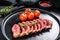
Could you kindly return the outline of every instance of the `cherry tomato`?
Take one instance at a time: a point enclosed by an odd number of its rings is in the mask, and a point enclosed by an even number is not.
[[[23,21],[25,21],[27,18],[27,14],[23,13],[19,15],[19,19]]]
[[[35,17],[39,17],[40,16],[40,12],[41,11],[38,10],[34,11],[34,15]]]
[[[31,9],[27,8],[26,10],[25,8],[25,13],[27,14],[31,12]]]
[[[34,13],[30,12],[32,13],[28,13],[28,15],[27,13],[28,19],[33,19],[34,17]]]

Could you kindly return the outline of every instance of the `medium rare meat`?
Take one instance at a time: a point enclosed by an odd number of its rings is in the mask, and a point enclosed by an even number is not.
[[[40,19],[36,19],[40,24],[40,31],[45,28],[42,20]]]
[[[33,28],[32,33],[36,32],[37,28],[37,26],[33,24],[35,23],[32,21],[29,22],[32,23]]]
[[[24,27],[26,35],[28,35],[30,30],[30,28],[27,24],[26,22],[21,22],[26,25],[24,26],[26,27]]]
[[[25,35],[25,31],[24,27],[21,27],[21,23],[18,23],[18,24],[21,29],[20,28],[21,31],[19,36],[21,37]]]
[[[33,20],[20,23],[16,24],[14,24],[12,28],[13,36],[15,38],[19,37],[20,36],[21,37],[27,35],[29,35],[31,33],[35,33],[43,30],[44,28],[47,29],[52,27],[52,21],[51,21],[47,19],[35,19],[37,20]]]
[[[44,29],[47,25],[46,26],[47,22],[44,20],[46,19],[39,19],[42,21]]]
[[[52,26],[53,22],[49,20],[46,20],[47,24],[46,29],[48,28],[52,28]]]
[[[41,28],[40,30],[41,25],[37,20],[33,20],[33,21],[38,23],[36,23],[37,28],[36,32],[37,30],[37,32],[41,30]]]
[[[23,22],[21,23],[25,24],[25,28],[24,26],[25,30],[26,35],[28,35],[30,30],[30,28],[27,23],[28,22]]]
[[[21,37],[25,35],[25,30],[22,26],[21,28],[21,32],[20,37]]]
[[[24,28],[25,30],[25,34],[28,35],[29,33],[30,27],[29,26],[25,26]]]
[[[36,20],[34,20],[32,21],[36,23],[34,26],[36,26],[35,29],[37,33],[38,31],[38,27],[39,27],[37,23],[39,21]]]
[[[17,38],[20,34],[20,29],[19,25],[15,24],[14,24],[12,28],[13,36],[15,38]]]
[[[41,27],[40,29],[41,25],[39,23],[37,26],[37,32],[42,30],[41,29]]]
[[[37,32],[37,25],[35,24],[33,28],[33,33],[36,32]]]
[[[29,21],[26,21],[27,23],[30,27],[29,33],[32,33],[33,29],[33,27]]]

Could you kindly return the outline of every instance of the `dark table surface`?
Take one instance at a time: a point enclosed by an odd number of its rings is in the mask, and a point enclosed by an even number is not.
[[[60,21],[60,9],[59,8],[53,8],[53,9],[51,9],[51,11],[48,11],[51,12],[53,15],[55,15],[59,20]],[[3,35],[1,31],[1,28],[0,28],[0,40],[6,40]],[[0,18],[0,25],[3,19],[3,18]],[[5,6],[0,6],[0,9],[5,7]],[[2,27],[0,26],[0,27]]]

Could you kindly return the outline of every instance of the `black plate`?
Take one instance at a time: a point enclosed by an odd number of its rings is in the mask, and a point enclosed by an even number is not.
[[[17,11],[12,14],[8,15],[3,21],[1,27],[2,32],[4,36],[7,40],[53,40],[57,39],[57,38],[59,34],[59,30],[60,24],[59,26],[60,23],[58,19],[52,14],[51,13],[41,9],[35,8],[31,8],[32,10],[36,10],[36,9],[40,11],[41,11],[41,15],[40,18],[46,18],[52,21],[53,23],[53,25],[51,29],[43,30],[40,32],[28,35],[29,36],[25,36],[21,38],[14,39],[12,36],[11,28],[13,24],[17,23],[21,20],[18,19],[20,13],[24,11],[24,9],[21,9]]]

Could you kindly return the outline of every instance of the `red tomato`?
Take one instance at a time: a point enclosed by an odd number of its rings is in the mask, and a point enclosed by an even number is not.
[[[19,18],[20,20],[25,21],[27,18],[27,14],[23,13],[21,14],[20,14]]]
[[[35,17],[39,17],[40,16],[40,12],[41,11],[38,10],[34,11],[34,15]]]
[[[31,13],[31,9],[27,8],[26,10],[25,8],[25,12],[27,15],[30,11]]]
[[[30,12],[32,13],[28,13],[28,15],[27,13],[28,19],[33,19],[34,17],[34,13]]]

